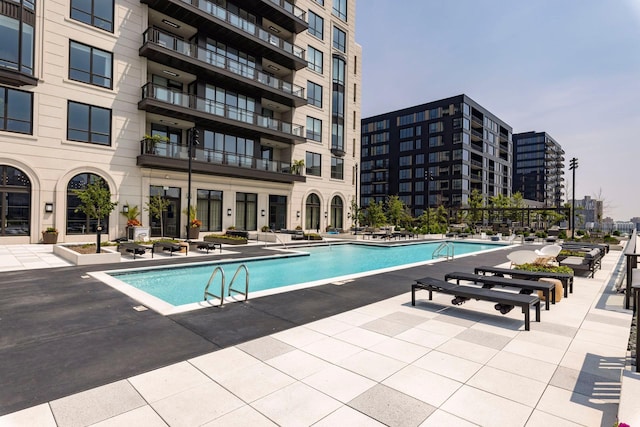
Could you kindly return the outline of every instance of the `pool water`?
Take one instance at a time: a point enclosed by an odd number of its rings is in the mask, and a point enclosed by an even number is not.
[[[133,270],[108,273],[113,277],[144,292],[152,295],[172,305],[177,306],[202,301],[204,289],[216,267],[221,266],[225,275],[227,289],[234,274],[240,265],[244,264],[249,272],[249,292],[252,293],[304,283],[315,282],[330,279],[343,278],[368,272],[372,274],[391,267],[408,266],[432,261],[432,255],[441,242],[390,246],[381,246],[357,244],[344,244],[299,248],[296,252],[275,258],[259,259],[252,259],[230,262],[215,262],[190,266],[168,267],[157,269]],[[496,248],[496,244],[466,243],[454,243],[455,256]],[[241,270],[234,285],[235,289],[244,289],[245,273]],[[216,293],[220,292],[221,275],[219,273],[209,289]]]

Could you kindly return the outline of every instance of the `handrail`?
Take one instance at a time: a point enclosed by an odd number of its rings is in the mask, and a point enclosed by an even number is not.
[[[246,64],[241,63],[217,52],[196,45],[196,44],[184,41],[167,33],[158,30],[154,28],[149,28],[143,34],[143,43],[152,43],[161,47],[196,59],[201,62],[230,72],[240,76],[268,86],[272,88],[300,98],[305,99],[303,87],[290,83],[259,70]]]
[[[446,254],[445,256],[448,261],[450,257],[452,260],[454,257],[454,247],[453,243],[447,241],[443,241],[434,251],[432,255],[432,259],[434,259],[438,257],[442,257],[442,251],[446,249]]]
[[[207,301],[207,296],[209,296],[220,299],[219,307],[222,307],[224,300],[225,275],[225,273],[221,266],[217,266],[214,270],[205,288],[204,293],[204,301]],[[222,275],[221,291],[219,297],[213,293],[207,292],[218,270]]]
[[[277,241],[278,241],[282,244],[285,249],[287,249],[287,247],[285,243],[281,240],[275,232],[274,230],[270,229],[269,228],[269,232],[273,233]],[[265,242],[266,244],[266,241]]]
[[[237,293],[245,296],[244,301],[246,301],[248,297],[249,279],[249,273],[248,269],[245,264],[241,264],[237,269],[230,283],[228,291],[228,296],[231,296],[231,292]],[[244,292],[239,290],[233,289],[233,284],[237,276],[241,269],[245,269],[245,288]]]
[[[142,99],[151,99],[172,105],[192,109],[212,115],[284,133],[292,136],[301,137],[304,133],[304,126],[294,124],[270,117],[260,115],[253,111],[239,108],[229,104],[219,102],[172,89],[152,83],[147,83],[142,88]]]
[[[633,269],[637,268],[639,253],[636,252],[637,236],[637,230],[634,230],[631,235],[624,249],[624,254],[626,261],[626,286],[624,302],[625,300],[625,309],[630,309],[630,304],[632,289],[632,281]],[[634,305],[638,307],[637,301],[634,301]]]
[[[182,2],[196,7],[200,10],[215,18],[223,21],[248,34],[272,45],[303,60],[305,59],[305,50],[298,46],[284,40],[266,31],[255,24],[246,20],[224,8],[206,0],[181,0]]]

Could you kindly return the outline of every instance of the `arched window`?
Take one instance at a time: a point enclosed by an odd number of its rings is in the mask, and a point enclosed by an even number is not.
[[[338,196],[333,196],[331,203],[331,209],[330,207],[331,213],[331,225],[335,228],[343,228],[343,203],[342,199]]]
[[[101,181],[105,186],[107,185],[104,179],[98,175],[90,173],[83,173],[75,176],[70,180],[67,189],[67,205],[66,234],[90,234],[95,233],[98,222],[97,218],[88,218],[86,214],[82,212],[74,212],[80,204],[78,196],[74,194],[73,190],[77,190],[86,189],[87,185]],[[103,230],[108,230],[108,217],[101,220],[101,225]]]
[[[21,171],[13,167],[6,165],[0,165],[0,235],[4,236],[11,235],[30,235],[30,216],[31,184],[29,178]]]
[[[320,201],[319,197],[315,194],[310,194],[306,200],[305,209],[305,229],[309,230],[314,229],[319,230],[320,224]]]

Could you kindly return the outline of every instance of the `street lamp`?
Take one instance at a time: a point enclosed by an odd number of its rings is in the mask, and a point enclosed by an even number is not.
[[[575,183],[575,171],[578,166],[578,159],[574,157],[570,161],[570,165],[569,170],[573,170],[573,176],[572,197],[572,201],[571,222],[572,236],[572,240],[575,240]]]
[[[426,200],[427,218],[428,222],[427,227],[427,234],[430,234],[430,181],[433,181],[433,177],[429,170],[425,168],[424,176],[426,188]]]
[[[191,217],[191,208],[192,210],[191,201],[191,195],[192,173],[192,167],[193,147],[199,145],[199,133],[198,129],[194,128],[191,131],[191,136],[188,141],[188,188],[187,199],[188,205],[187,210],[188,222]],[[191,224],[187,223],[187,241],[189,241],[189,228]]]

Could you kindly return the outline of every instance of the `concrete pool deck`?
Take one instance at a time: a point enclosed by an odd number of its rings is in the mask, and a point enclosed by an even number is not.
[[[435,294],[433,302],[426,301],[426,292],[418,294],[417,307],[411,307],[409,289],[415,279],[426,276],[442,277],[448,271],[469,271],[478,264],[500,265],[506,262],[506,253],[514,248],[366,277],[342,285],[328,285],[255,299],[242,303],[165,317],[151,311],[135,311],[138,302],[89,277],[85,272],[103,270],[106,266],[45,268],[5,271],[0,278],[0,426],[150,425],[444,425],[557,425],[612,426],[620,412],[621,422],[640,424],[638,375],[625,368],[631,311],[622,309],[622,296],[613,290],[621,252],[609,252],[594,279],[577,277],[573,294],[542,314],[542,322],[532,323],[530,332],[523,331],[522,314],[515,311],[501,317],[488,302],[472,301],[460,307],[451,306],[450,297]],[[188,257],[175,257],[143,262],[147,265],[186,262]],[[261,246],[243,247],[241,257],[262,252]],[[4,264],[5,246],[0,247],[0,267]],[[123,268],[121,263],[107,268]]]

